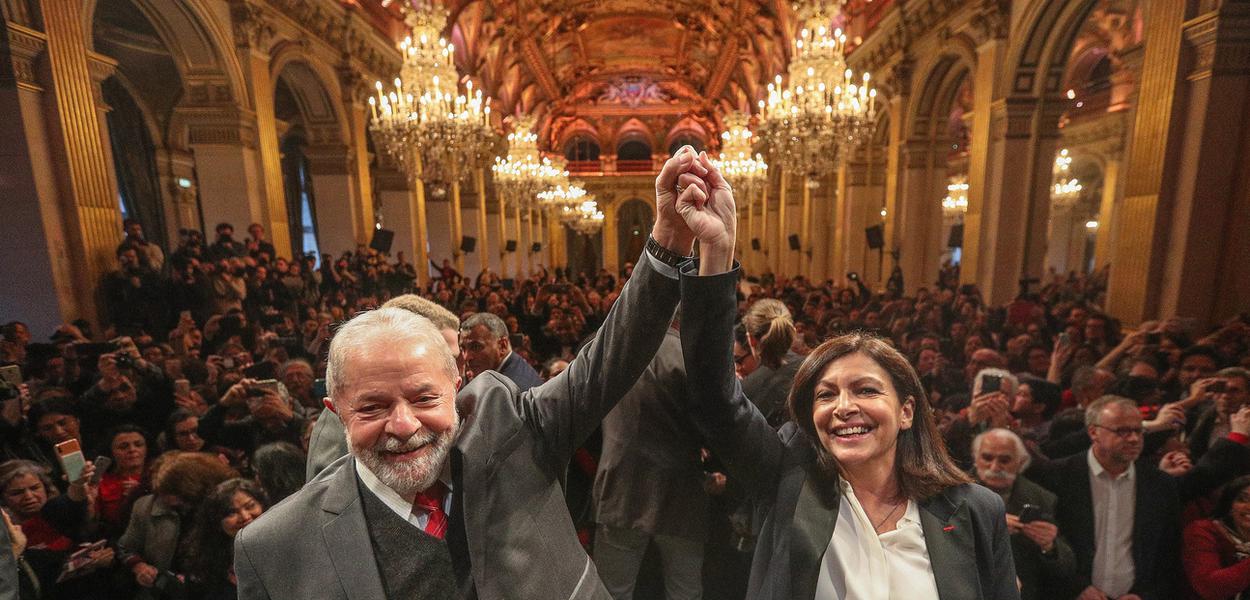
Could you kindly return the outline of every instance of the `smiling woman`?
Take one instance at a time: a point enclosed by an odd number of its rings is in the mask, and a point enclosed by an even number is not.
[[[691,412],[712,450],[761,503],[772,508],[758,539],[747,597],[755,599],[864,598],[980,599],[1019,598],[1003,503],[995,493],[972,483],[950,460],[917,374],[904,357],[881,338],[858,332],[830,339],[808,355],[796,375],[787,401],[791,420],[775,432],[734,381],[730,334],[719,338],[683,326],[682,333],[689,393],[696,405]],[[729,332],[736,312],[734,298],[728,297],[718,304],[699,307],[716,313]]]

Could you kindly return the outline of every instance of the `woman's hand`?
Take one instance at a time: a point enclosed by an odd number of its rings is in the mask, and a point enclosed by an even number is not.
[[[4,525],[8,531],[11,542],[11,549],[15,558],[21,557],[25,550],[27,545],[27,539],[21,528],[13,523],[7,511],[0,508],[0,515],[2,515]]]
[[[662,246],[671,251],[684,256],[690,254],[695,237],[684,219],[678,214],[676,189],[680,175],[688,172],[700,177],[706,174],[706,169],[698,162],[694,148],[687,145],[678,150],[663,166],[655,182],[657,219],[652,231],[652,237]]]
[[[700,185],[691,174],[684,174],[679,179],[684,185],[683,192],[677,199],[677,211],[700,243],[700,275],[710,275],[726,272],[732,268],[736,233],[736,206],[731,187],[705,154],[700,152],[697,161],[705,173],[701,178],[704,185]]]

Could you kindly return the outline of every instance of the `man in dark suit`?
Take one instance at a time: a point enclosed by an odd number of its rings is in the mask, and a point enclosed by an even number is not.
[[[731,271],[735,207],[731,196],[721,192],[710,205],[701,177],[709,174],[709,162],[687,146],[665,164],[657,181],[657,220],[643,257],[602,327],[565,372],[540,387],[522,392],[504,376],[486,371],[456,394],[461,381],[454,358],[433,325],[406,311],[385,308],[362,314],[340,328],[331,344],[327,374],[328,402],[345,424],[351,453],[243,530],[235,540],[235,566],[241,599],[333,598],[337,599],[412,598],[609,598],[576,536],[559,482],[571,454],[636,381],[660,345],[680,295],[697,304],[732,291],[736,279]],[[673,276],[696,236],[700,238],[699,276]],[[708,225],[709,217],[721,220],[719,228]]]
[[[700,439],[684,410],[686,382],[680,336],[675,322],[645,372],[616,408],[603,420],[603,449],[594,483],[594,498],[598,511],[594,553],[596,565],[609,592],[618,600],[631,600],[644,554],[652,542],[659,551],[665,583],[665,596],[670,600],[700,599],[703,553],[708,531],[709,496],[705,493]]]
[[[1090,451],[1031,468],[1027,475],[1058,496],[1057,524],[1072,545],[1077,563],[1074,594],[1079,593],[1081,600],[1112,598],[1152,600],[1178,597],[1179,590],[1180,509],[1183,501],[1204,495],[1250,464],[1250,449],[1229,437],[1218,441],[1196,466],[1168,455],[1162,462],[1167,471],[1139,459],[1143,446],[1143,423],[1135,402],[1123,397],[1104,396],[1087,407],[1087,432],[1092,441]],[[1237,430],[1250,429],[1250,410],[1238,417]]]
[[[998,493],[1005,502],[1013,556],[1021,586],[1020,594],[1023,600],[1036,600],[1059,597],[1075,573],[1075,559],[1072,549],[1054,522],[1057,496],[1019,474],[1029,465],[1030,457],[1022,439],[1009,429],[994,428],[977,435],[971,444],[977,482]]]
[[[460,346],[466,374],[470,379],[488,370],[496,371],[508,378],[522,391],[542,384],[541,377],[523,358],[513,352],[508,329],[503,320],[496,315],[486,312],[480,312],[469,316],[460,326]]]

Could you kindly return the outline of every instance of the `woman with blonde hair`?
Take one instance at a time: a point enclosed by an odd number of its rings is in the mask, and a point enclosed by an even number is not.
[[[758,366],[742,380],[743,393],[755,404],[772,426],[779,427],[788,420],[785,404],[789,389],[803,358],[791,350],[797,334],[791,313],[784,303],[775,299],[759,299],[749,307],[742,320],[746,330],[748,345]]]

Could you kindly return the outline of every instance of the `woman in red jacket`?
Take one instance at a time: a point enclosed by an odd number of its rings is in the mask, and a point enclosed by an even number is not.
[[[1227,485],[1210,520],[1199,520],[1189,524],[1184,533],[1184,565],[1192,591],[1192,597],[1207,600],[1217,600],[1250,598],[1246,592],[1250,589],[1250,476],[1241,476]]]

